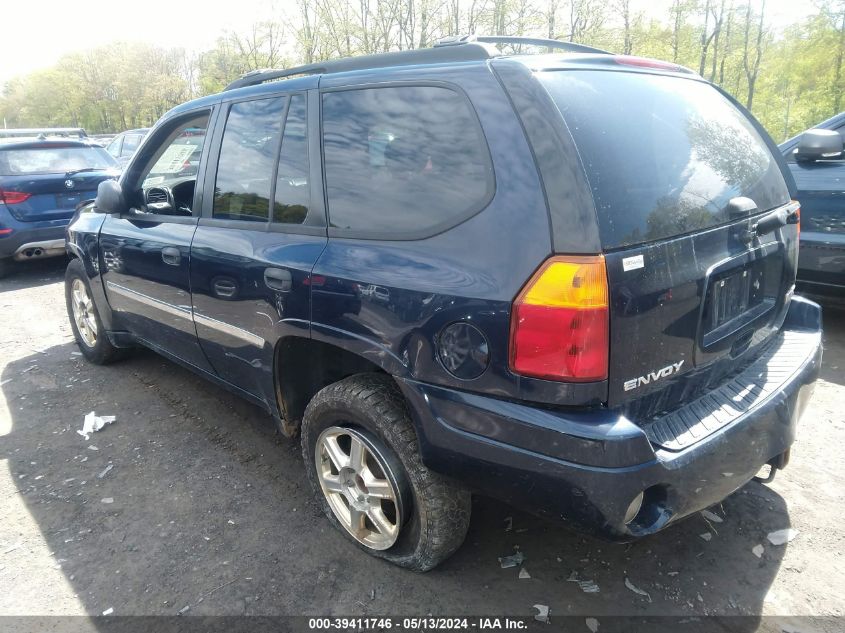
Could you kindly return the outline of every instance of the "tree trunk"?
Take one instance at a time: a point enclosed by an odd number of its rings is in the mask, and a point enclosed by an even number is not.
[[[734,8],[733,0],[731,0],[731,4],[729,5],[725,36],[725,47],[721,58],[718,83],[722,86],[724,85],[726,60],[730,57],[732,40],[731,39]]]
[[[719,46],[725,7],[725,0],[721,0],[720,8],[718,18],[716,20],[715,9],[715,5],[713,13],[716,23],[714,27],[713,50],[710,81],[715,81],[716,72],[718,63]]]
[[[843,7],[839,32],[838,52],[837,54],[834,81],[834,108],[832,114],[836,114],[840,112],[842,107],[842,100],[843,92],[842,79],[843,63],[845,56],[845,7]]]
[[[766,0],[763,0],[760,10],[759,21],[754,54],[753,63],[750,59],[749,49],[752,14],[752,10],[750,2],[746,10],[746,15],[744,37],[744,43],[743,66],[746,76],[747,82],[747,92],[746,109],[751,110],[752,108],[756,82],[762,57],[762,43],[764,32],[764,21]]]
[[[683,23],[682,14],[681,0],[674,0],[671,11],[674,15],[674,25],[671,42],[673,57],[672,61],[677,64],[679,57],[679,53],[680,31]]]

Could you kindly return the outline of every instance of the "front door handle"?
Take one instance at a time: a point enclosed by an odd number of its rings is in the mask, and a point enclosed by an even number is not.
[[[264,280],[266,285],[271,289],[283,292],[289,292],[292,288],[292,277],[290,271],[285,269],[267,268],[264,273]]]
[[[178,266],[181,262],[181,253],[179,249],[174,247],[166,247],[162,249],[161,254],[163,262],[169,265]]]

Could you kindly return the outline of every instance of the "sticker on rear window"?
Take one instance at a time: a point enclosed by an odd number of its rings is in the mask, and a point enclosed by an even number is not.
[[[622,262],[624,271],[629,271],[644,268],[644,258],[642,254],[630,257],[623,258]]]

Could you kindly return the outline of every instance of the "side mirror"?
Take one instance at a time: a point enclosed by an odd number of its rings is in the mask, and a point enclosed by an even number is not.
[[[817,129],[812,129],[803,133],[794,152],[795,160],[808,162],[829,159],[836,159],[841,157],[843,152],[843,140],[839,133],[833,130]]]
[[[109,214],[119,214],[125,212],[127,208],[122,189],[117,181],[110,179],[100,183],[98,187],[95,203],[95,210],[100,213]]]

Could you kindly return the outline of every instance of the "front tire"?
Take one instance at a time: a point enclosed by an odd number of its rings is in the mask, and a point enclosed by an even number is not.
[[[82,262],[75,258],[70,261],[66,270],[65,281],[65,291],[67,311],[75,339],[80,350],[84,357],[93,363],[103,365],[113,362],[124,356],[124,351],[112,345],[108,338],[92,296],[90,284]]]
[[[360,374],[325,387],[308,403],[302,423],[302,450],[308,477],[318,503],[331,522],[349,539],[368,553],[414,571],[428,571],[453,554],[462,544],[469,525],[471,501],[470,493],[431,471],[422,463],[416,434],[400,391],[391,378],[381,374]]]

